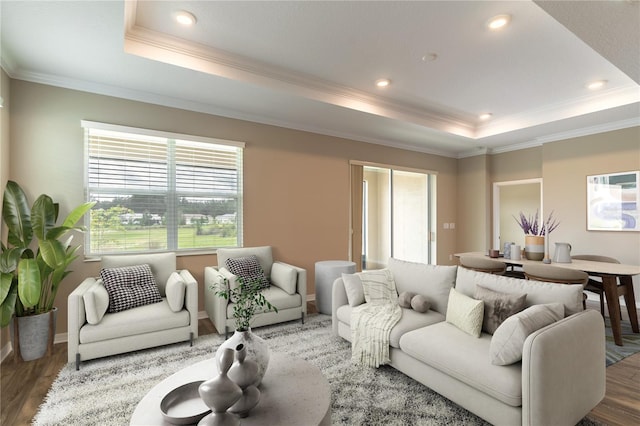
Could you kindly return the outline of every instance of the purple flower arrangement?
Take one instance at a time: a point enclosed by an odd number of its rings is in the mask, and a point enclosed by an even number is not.
[[[545,236],[543,235],[549,234],[556,229],[559,223],[553,216],[553,210],[549,215],[546,221],[542,223],[542,226],[539,226],[539,215],[537,210],[534,217],[526,216],[521,212],[520,213],[519,218],[513,216],[516,221],[526,235]]]

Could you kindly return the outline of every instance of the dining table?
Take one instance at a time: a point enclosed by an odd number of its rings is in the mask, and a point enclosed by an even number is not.
[[[571,263],[560,263],[554,262],[548,265],[564,268],[583,271],[591,275],[601,277],[607,304],[610,322],[615,344],[623,347],[621,324],[621,309],[619,295],[623,295],[633,333],[640,333],[632,277],[640,274],[640,265],[635,265],[593,261],[577,259],[572,259]],[[519,259],[511,259],[500,256],[490,259],[502,262],[509,266],[523,266],[528,264],[547,265],[541,261],[530,260],[523,257]],[[455,256],[459,258],[463,256],[490,258],[487,253],[479,252],[468,252],[464,253],[456,253]]]

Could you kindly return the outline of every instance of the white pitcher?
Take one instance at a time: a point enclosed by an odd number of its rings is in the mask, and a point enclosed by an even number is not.
[[[571,244],[563,242],[555,242],[555,251],[553,259],[553,262],[558,263],[571,263],[571,255],[570,253],[572,248]]]

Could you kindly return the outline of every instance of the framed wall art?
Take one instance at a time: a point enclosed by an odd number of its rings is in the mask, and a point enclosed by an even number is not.
[[[595,231],[640,231],[640,171],[631,171],[606,174],[587,176],[587,229]]]

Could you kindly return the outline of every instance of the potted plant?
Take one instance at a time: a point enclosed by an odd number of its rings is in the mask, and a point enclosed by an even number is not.
[[[543,260],[546,252],[545,247],[545,236],[551,233],[560,224],[553,216],[553,210],[549,215],[546,221],[540,225],[538,212],[537,209],[534,216],[527,216],[521,211],[519,217],[514,218],[525,234],[525,257],[530,260]]]
[[[270,356],[268,346],[264,340],[252,332],[250,327],[253,317],[258,310],[272,310],[277,314],[278,310],[264,297],[261,280],[238,277],[237,280],[239,285],[234,287],[229,286],[229,281],[225,278],[224,282],[214,288],[216,295],[232,302],[232,314],[235,321],[236,329],[233,335],[220,345],[216,353],[216,360],[220,357],[224,349],[228,348],[235,349],[242,344],[246,349],[246,358],[255,361],[258,365],[258,373],[254,385],[259,386],[267,368]]]
[[[82,230],[76,224],[95,203],[85,203],[75,208],[60,225],[56,225],[60,206],[50,196],[43,194],[38,197],[30,208],[26,195],[20,186],[14,181],[8,181],[4,192],[2,208],[2,217],[8,230],[7,245],[1,244],[0,263],[0,326],[4,327],[12,323],[12,345],[16,359],[30,360],[40,358],[52,346],[55,329],[55,309],[53,305],[61,281],[71,272],[68,267],[77,257],[76,253],[79,247],[71,247],[72,236],[64,241],[60,241],[71,229]]]
[[[237,279],[239,285],[234,288],[230,287],[227,279],[222,288],[216,288],[216,295],[225,299],[233,301],[232,312],[235,322],[237,331],[246,331],[250,329],[251,322],[257,310],[262,309],[274,310],[277,314],[277,309],[265,298],[260,280],[256,279],[245,279],[239,276]]]

